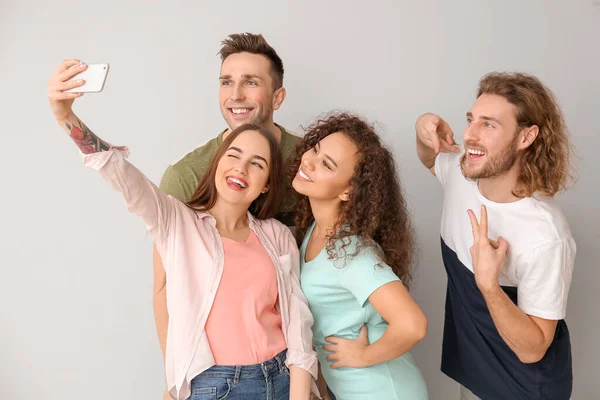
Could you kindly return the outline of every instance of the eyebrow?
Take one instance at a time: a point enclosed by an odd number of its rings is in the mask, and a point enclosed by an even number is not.
[[[243,73],[242,78],[249,79],[255,79],[262,80],[262,78],[260,76],[251,74],[244,74]],[[219,78],[219,80],[227,80],[232,78],[232,76],[230,75],[221,75]]]
[[[486,116],[481,116],[478,118],[484,120],[488,121],[492,121],[497,123],[500,125],[502,125],[501,121],[495,118]],[[471,112],[467,112],[466,116],[472,118],[473,118],[473,114]]]
[[[325,157],[329,159],[335,166],[337,169],[338,167],[338,165],[337,164],[332,157],[326,154],[325,153]],[[320,149],[321,145],[320,147],[320,143],[321,142],[317,143],[317,145],[319,148]]]
[[[247,79],[260,79],[258,80],[263,79],[260,76],[251,74],[245,74],[241,76]]]
[[[269,165],[267,161],[264,157],[257,155],[253,155],[254,160],[255,159],[262,160],[267,166]],[[232,146],[227,149],[228,151],[231,150],[235,151],[241,154],[243,154],[243,152],[240,148]]]

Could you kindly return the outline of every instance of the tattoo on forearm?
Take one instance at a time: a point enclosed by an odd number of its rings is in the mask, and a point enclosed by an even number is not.
[[[72,125],[68,122],[64,123],[69,131],[69,134],[83,154],[90,154],[102,151],[107,151],[110,147],[108,144],[98,137],[84,124],[79,119],[77,121],[81,128],[74,124]]]

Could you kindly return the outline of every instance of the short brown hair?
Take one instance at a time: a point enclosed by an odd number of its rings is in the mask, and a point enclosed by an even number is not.
[[[252,203],[249,208],[252,215],[259,219],[265,219],[273,217],[276,213],[281,195],[281,188],[285,175],[280,147],[273,135],[260,127],[256,125],[248,124],[244,124],[232,131],[219,147],[212,159],[208,168],[202,177],[195,192],[191,198],[186,204],[196,211],[208,211],[216,204],[217,196],[217,190],[215,180],[217,167],[220,160],[228,149],[232,142],[242,133],[246,131],[256,131],[266,138],[269,144],[271,161],[269,164],[269,174],[268,183],[270,188],[267,192],[260,195]]]
[[[480,81],[477,93],[477,98],[483,94],[490,94],[502,96],[517,108],[517,122],[519,129],[526,128],[536,125],[539,129],[538,135],[532,144],[524,150],[521,161],[521,169],[517,188],[513,193],[519,197],[527,197],[536,192],[549,196],[553,196],[560,191],[566,189],[572,171],[569,156],[572,147],[562,113],[558,103],[552,92],[537,78],[528,74],[516,72],[493,72],[484,76]]]
[[[271,66],[270,75],[273,82],[274,90],[281,88],[283,84],[284,69],[282,60],[274,49],[266,41],[262,34],[242,33],[244,34],[230,34],[227,39],[222,41],[222,47],[219,52],[222,62],[229,56],[233,54],[245,52],[249,53],[262,55],[269,59]]]
[[[352,177],[349,182],[351,188],[348,201],[341,203],[336,224],[326,246],[327,253],[331,259],[353,257],[366,247],[377,253],[382,262],[387,264],[406,286],[410,284],[416,247],[412,223],[392,153],[381,141],[372,125],[355,115],[347,113],[334,113],[324,116],[308,127],[303,139],[297,146],[295,155],[288,172],[290,176],[298,170],[304,153],[315,147],[320,140],[339,131],[355,144],[358,150],[358,157]],[[302,241],[314,218],[308,197],[301,194],[297,208],[295,220],[297,230],[298,242]],[[355,234],[359,239],[354,254],[346,254],[345,249]],[[336,242],[343,244],[336,252]]]

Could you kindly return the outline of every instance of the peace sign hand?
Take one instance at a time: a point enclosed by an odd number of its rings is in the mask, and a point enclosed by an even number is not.
[[[486,207],[482,204],[481,211],[481,220],[479,224],[473,211],[469,209],[468,213],[471,223],[474,241],[473,245],[470,249],[476,282],[479,288],[482,292],[498,287],[498,277],[502,269],[508,248],[508,243],[500,236],[497,242],[488,237],[488,220]]]

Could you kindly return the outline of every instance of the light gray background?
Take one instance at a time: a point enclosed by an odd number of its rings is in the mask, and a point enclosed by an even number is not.
[[[414,150],[414,121],[427,110],[444,115],[460,138],[479,77],[490,70],[520,70],[536,74],[555,91],[562,105],[577,150],[578,184],[560,198],[579,246],[567,317],[572,337],[576,400],[600,399],[598,293],[600,246],[597,163],[599,136],[600,7],[592,0],[546,1],[376,1],[338,0],[206,2],[40,1],[21,2],[2,0],[0,8],[0,131],[2,135],[0,231],[0,399],[159,399],[164,386],[162,361],[153,322],[151,243],[142,223],[126,211],[122,200],[93,171],[84,168],[73,144],[52,119],[46,96],[46,82],[63,58],[77,57],[89,62],[109,62],[111,69],[103,94],[88,94],[76,103],[76,112],[101,138],[131,147],[131,160],[157,183],[166,166],[213,136],[224,127],[217,103],[220,41],[231,32],[262,32],[283,58],[288,96],[275,120],[296,131],[326,110],[351,109],[380,124],[382,134],[393,147],[418,231],[421,254],[413,295],[429,317],[429,336],[413,350],[435,400],[458,399],[458,386],[439,372],[446,277],[441,262],[438,234],[442,192],[436,180],[420,164]]]

